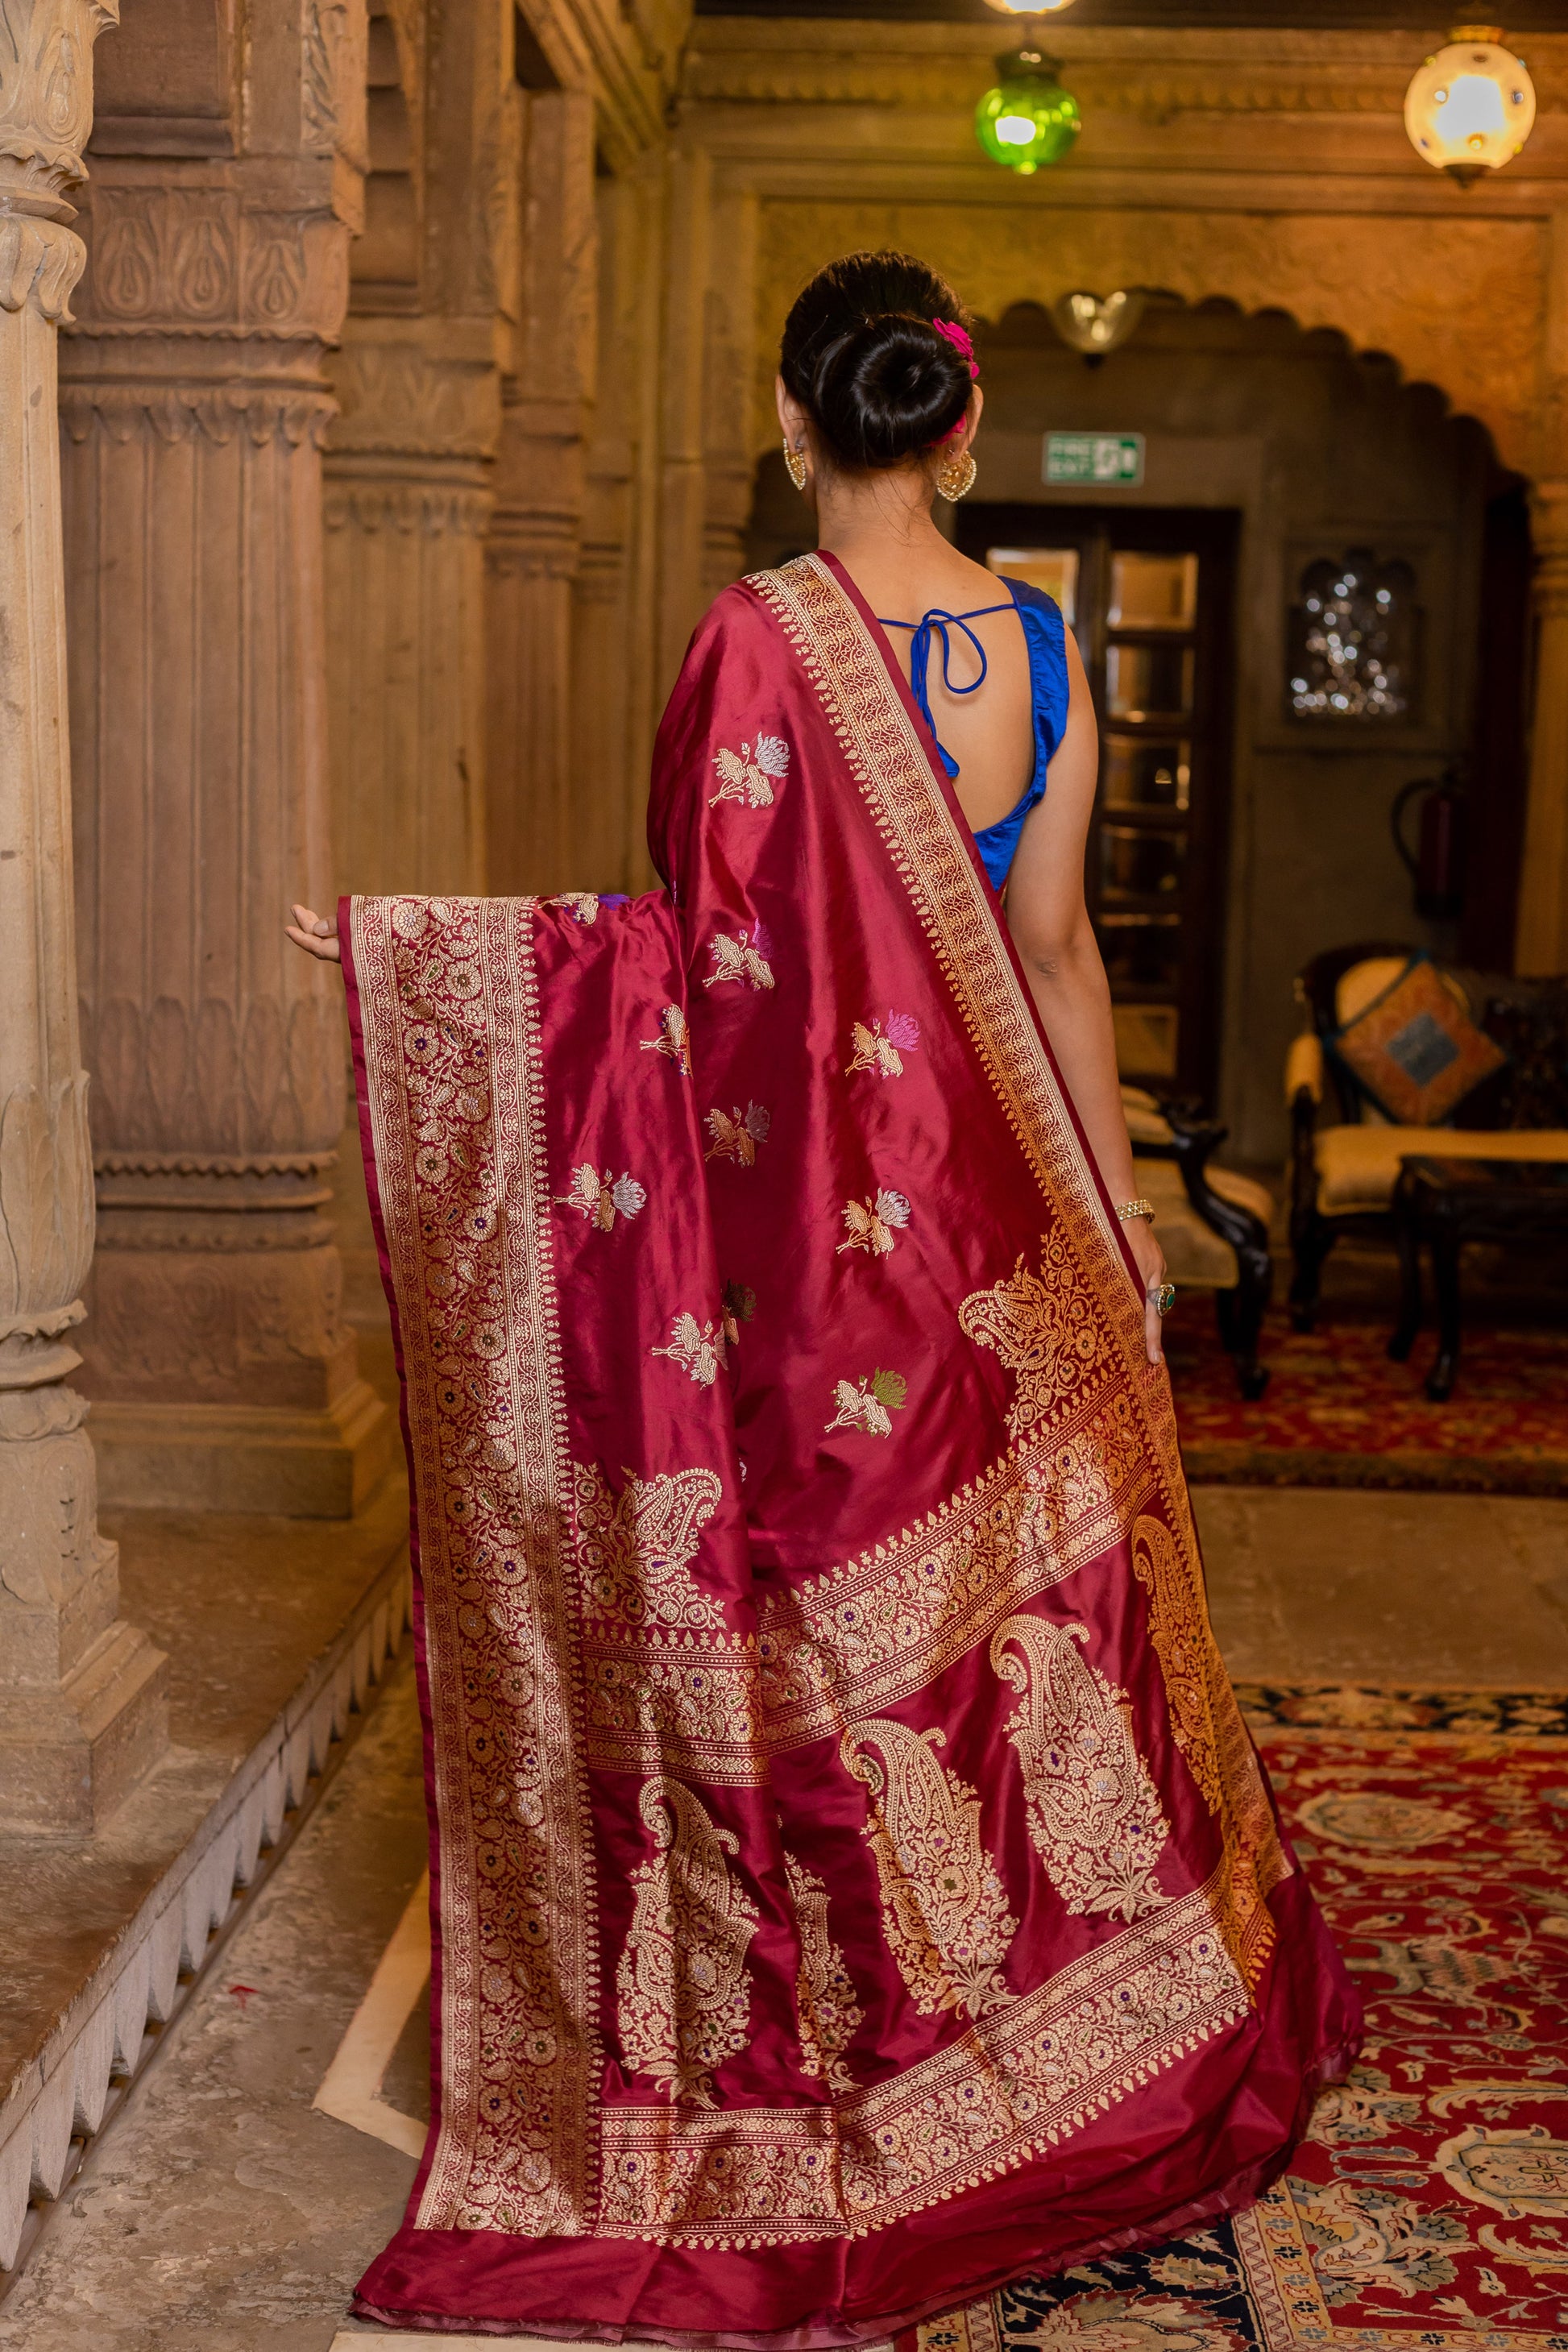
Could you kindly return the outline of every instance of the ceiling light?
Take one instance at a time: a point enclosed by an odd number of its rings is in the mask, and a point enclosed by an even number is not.
[[[1082,126],[1076,99],[1059,83],[1058,65],[1036,49],[1026,47],[997,59],[998,85],[985,92],[976,109],[974,128],[981,148],[994,161],[1026,176],[1058,161],[1071,148]]]
[[[1405,101],[1405,123],[1410,141],[1422,158],[1467,187],[1485,171],[1500,169],[1520,152],[1534,124],[1536,103],[1533,85],[1522,61],[1502,47],[1502,29],[1492,26],[1459,26],[1451,32],[1448,44],[1426,60],[1410,80]]]

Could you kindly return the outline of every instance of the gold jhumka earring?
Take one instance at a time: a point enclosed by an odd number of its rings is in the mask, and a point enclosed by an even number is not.
[[[956,502],[969,492],[974,483],[977,470],[975,461],[970,451],[966,449],[947,458],[939,469],[936,478],[936,489],[949,502]]]
[[[805,492],[807,470],[805,456],[802,450],[792,446],[786,436],[783,444],[785,464],[792,482],[797,492]]]

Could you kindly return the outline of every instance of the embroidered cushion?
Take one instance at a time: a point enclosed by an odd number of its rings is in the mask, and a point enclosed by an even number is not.
[[[1413,956],[1398,976],[1336,1032],[1332,1048],[1375,1108],[1397,1124],[1426,1128],[1449,1120],[1459,1103],[1507,1060],[1501,1050],[1475,1024],[1426,955]]]

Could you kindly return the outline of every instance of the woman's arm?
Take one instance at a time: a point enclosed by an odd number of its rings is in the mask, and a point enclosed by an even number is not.
[[[1132,1154],[1121,1099],[1109,985],[1086,906],[1083,883],[1086,844],[1098,777],[1098,738],[1092,704],[1076,639],[1067,632],[1066,647],[1070,688],[1068,721],[1062,740],[1050,763],[1046,795],[1026,823],[1007,885],[1007,922],[1059,1067],[1113,1204],[1135,1197]],[[1162,1357],[1161,1319],[1149,1296],[1164,1279],[1164,1259],[1149,1221],[1130,1219],[1124,1227],[1146,1291],[1146,1343],[1151,1363]]]

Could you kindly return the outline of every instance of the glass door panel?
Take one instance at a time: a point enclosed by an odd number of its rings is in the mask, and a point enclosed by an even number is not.
[[[1199,562],[1195,553],[1149,553],[1125,550],[1111,554],[1110,591],[1106,618],[1110,628],[1189,631],[1195,627]]]
[[[1137,898],[1173,899],[1180,892],[1185,835],[1180,831],[1144,829],[1104,823],[1098,828],[1101,904],[1106,907]]]
[[[1189,807],[1191,775],[1190,745],[1183,740],[1109,735],[1103,746],[1103,793],[1107,809],[1161,809],[1181,813]]]
[[[1167,721],[1190,715],[1194,678],[1192,647],[1177,644],[1130,644],[1110,642],[1105,653],[1105,716],[1143,724],[1154,718]]]
[[[993,546],[985,549],[984,561],[988,568],[999,575],[1018,579],[1043,591],[1058,603],[1068,628],[1076,625],[1079,552],[1075,547]]]

